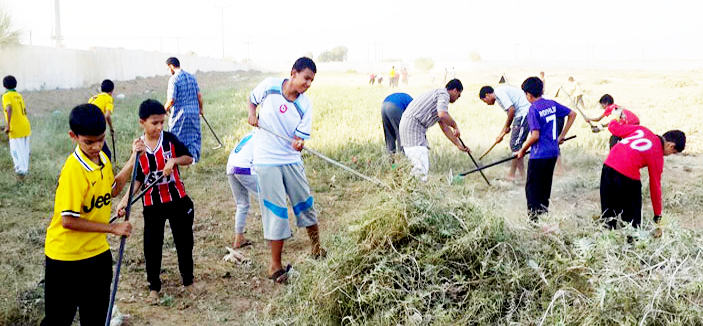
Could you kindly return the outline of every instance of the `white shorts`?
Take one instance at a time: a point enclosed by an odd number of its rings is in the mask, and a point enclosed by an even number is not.
[[[10,150],[14,165],[14,170],[16,174],[21,175],[27,175],[29,168],[30,144],[30,136],[19,138],[13,138],[9,139],[9,144]]]
[[[265,240],[284,240],[291,237],[292,233],[288,218],[287,196],[293,207],[297,227],[309,227],[317,224],[316,212],[302,163],[279,166],[267,166],[263,165],[255,166],[257,178],[257,182],[264,235]]]
[[[412,174],[420,177],[423,182],[427,182],[430,167],[428,153],[428,148],[424,146],[414,146],[412,147],[404,147],[405,154],[411,161],[413,165]]]

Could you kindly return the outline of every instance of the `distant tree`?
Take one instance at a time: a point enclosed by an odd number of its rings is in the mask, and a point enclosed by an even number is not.
[[[345,46],[338,46],[330,50],[323,51],[318,57],[318,61],[323,62],[342,62],[347,60],[347,56],[348,50]]]
[[[434,66],[434,62],[432,58],[421,57],[423,58],[419,58],[414,61],[414,64],[416,68],[422,71],[427,71],[431,70]]]
[[[475,51],[474,51],[469,54],[470,61],[471,60],[476,62],[481,61],[481,57],[479,53]]]
[[[310,52],[306,52],[303,56],[311,59],[314,59],[313,54],[313,53],[309,51]]]
[[[20,31],[13,28],[13,23],[7,9],[4,7],[0,6],[0,47],[19,44]]]

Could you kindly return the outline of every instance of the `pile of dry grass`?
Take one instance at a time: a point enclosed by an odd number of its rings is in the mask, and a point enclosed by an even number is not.
[[[300,275],[292,280],[285,295],[251,319],[263,324],[426,325],[488,325],[505,324],[552,325],[684,325],[703,324],[703,238],[700,233],[683,229],[674,221],[664,221],[664,237],[656,239],[649,236],[649,222],[643,230],[608,231],[596,222],[573,216],[549,216],[541,223],[560,226],[556,232],[546,233],[538,226],[526,222],[512,223],[494,214],[486,205],[445,185],[426,185],[407,179],[396,188],[376,195],[349,228],[349,233],[332,237],[328,246],[333,250],[327,260],[300,267]],[[627,235],[639,240],[628,244]]]

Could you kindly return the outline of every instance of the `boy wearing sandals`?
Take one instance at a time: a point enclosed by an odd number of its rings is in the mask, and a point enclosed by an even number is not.
[[[312,105],[308,97],[303,94],[310,86],[316,74],[316,65],[310,58],[302,57],[294,63],[290,78],[267,78],[253,90],[248,103],[248,120],[250,124],[261,128],[254,137],[254,159],[265,240],[270,240],[271,252],[271,260],[268,274],[270,278],[279,283],[286,282],[290,265],[284,268],[281,262],[281,258],[284,241],[292,236],[288,215],[286,197],[290,198],[298,227],[305,227],[312,243],[312,256],[316,258],[323,256],[327,253],[320,245],[318,223],[309,185],[307,181],[300,152],[303,148],[305,139],[310,138],[312,118]],[[281,139],[270,132],[292,139],[292,143]],[[259,114],[257,117],[257,109],[260,105]]]
[[[226,172],[233,196],[236,202],[235,225],[235,237],[233,245],[234,249],[253,244],[244,237],[246,219],[250,205],[250,194],[258,195],[256,183],[256,174],[253,168],[253,143],[252,139],[257,131],[254,130],[241,139],[235,148],[233,148],[228,159],[226,168]]]

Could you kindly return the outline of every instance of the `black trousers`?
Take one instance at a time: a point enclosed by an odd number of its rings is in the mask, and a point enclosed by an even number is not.
[[[42,326],[72,325],[77,310],[79,310],[81,326],[105,325],[109,302],[112,277],[112,254],[108,250],[98,255],[87,259],[76,261],[60,261],[46,257],[45,274],[45,316],[41,323]]]
[[[617,228],[619,219],[628,223],[631,223],[633,227],[638,227],[641,222],[641,210],[642,206],[641,181],[632,179],[620,173],[607,165],[603,165],[601,179],[600,190],[602,217],[610,229]]]
[[[557,159],[558,158],[537,159],[530,159],[528,163],[526,186],[525,187],[529,217],[536,222],[539,215],[546,213],[548,209],[554,170]]]
[[[183,285],[187,286],[193,283],[193,263],[192,252],[194,241],[192,228],[194,219],[194,211],[193,204],[190,198],[188,196],[163,204],[158,204],[144,207],[143,213],[144,217],[144,250],[147,279],[150,291],[160,291],[161,287],[160,275],[165,223],[168,219],[177,252],[179,269],[182,279]]]
[[[623,138],[613,135],[612,134],[609,140],[609,148],[611,149]]]
[[[398,152],[403,152],[400,139],[399,126],[403,112],[403,110],[391,102],[384,102],[382,105],[382,118],[384,131],[384,135],[387,149],[391,154]]]

